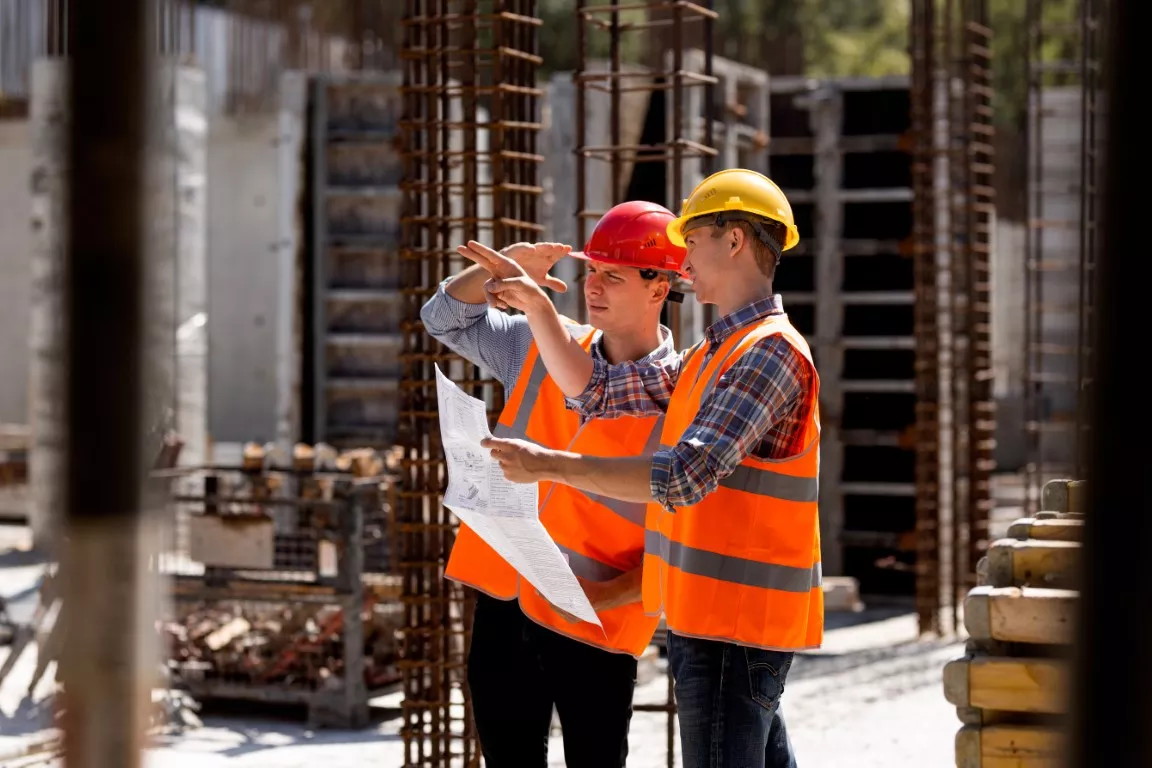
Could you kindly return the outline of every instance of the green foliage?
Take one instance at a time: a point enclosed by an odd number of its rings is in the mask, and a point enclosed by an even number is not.
[[[805,61],[807,73],[816,76],[883,76],[908,74],[910,70],[908,52],[909,0],[801,0],[800,12],[805,43]]]

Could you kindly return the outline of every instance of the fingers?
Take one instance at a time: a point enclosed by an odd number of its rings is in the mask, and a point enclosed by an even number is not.
[[[564,281],[550,275],[545,277],[543,286],[562,293],[567,291],[567,285]]]
[[[550,242],[540,244],[546,249],[547,257],[554,263],[558,261],[571,252],[572,246],[560,243]]]
[[[467,245],[468,249],[479,255],[485,257],[493,266],[502,265],[514,265],[515,261],[501,253],[478,241],[472,240],[468,240]]]
[[[495,452],[499,452],[508,450],[514,446],[505,439],[493,437],[481,439],[481,447],[489,449]]]
[[[473,249],[468,245],[459,245],[456,249],[460,255],[491,272],[493,265],[490,258],[485,254]]]

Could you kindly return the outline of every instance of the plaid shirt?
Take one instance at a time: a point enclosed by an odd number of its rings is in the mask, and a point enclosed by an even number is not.
[[[719,378],[679,443],[671,449],[658,451],[652,458],[651,489],[654,500],[668,508],[694,505],[708,494],[749,455],[764,459],[781,459],[799,453],[809,409],[804,407],[806,391],[814,384],[812,372],[804,357],[786,341],[776,335],[757,342]],[[609,366],[602,360],[594,360],[593,374],[583,394],[567,400],[569,407],[586,418],[660,413],[666,410],[690,349],[655,364],[631,363]],[[781,298],[777,295],[751,303],[717,321],[705,331],[705,366],[716,349],[732,334],[771,315],[783,314]]]

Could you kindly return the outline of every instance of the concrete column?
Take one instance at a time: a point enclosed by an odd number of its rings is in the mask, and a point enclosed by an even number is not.
[[[33,159],[31,177],[33,250],[31,263],[29,393],[30,450],[29,455],[29,518],[34,548],[50,554],[56,552],[56,536],[63,517],[66,439],[64,334],[67,327],[63,293],[66,282],[65,265],[67,227],[65,201],[68,167],[68,63],[57,59],[39,59],[32,64],[30,117]]]
[[[200,71],[164,62],[153,81],[150,166],[147,181],[149,194],[147,284],[145,431],[144,458],[150,465],[159,447],[158,437],[167,429],[177,429],[187,442],[182,454],[184,463],[204,462],[207,432],[206,305],[205,238],[206,234],[204,79]],[[64,377],[85,375],[82,371],[68,373],[62,353],[66,326],[64,295],[68,221],[66,209],[68,70],[64,59],[40,59],[33,64],[31,108],[33,151],[31,224],[34,236],[32,268],[29,393],[31,430],[29,515],[35,548],[52,553],[64,502],[65,445]]]
[[[204,72],[190,67],[172,66],[165,71],[174,79],[175,93],[174,116],[177,146],[176,187],[176,290],[175,294],[176,350],[176,383],[175,430],[185,439],[180,462],[185,465],[201,465],[207,462],[208,415],[207,248],[206,151],[207,147],[206,85]]]
[[[302,369],[303,318],[299,310],[301,303],[301,221],[299,196],[304,183],[303,175],[308,98],[307,77],[303,72],[286,72],[281,80],[277,143],[278,161],[277,235],[274,247],[277,257],[276,379],[277,383],[276,440],[278,446],[290,456],[293,444],[300,439],[300,377]]]

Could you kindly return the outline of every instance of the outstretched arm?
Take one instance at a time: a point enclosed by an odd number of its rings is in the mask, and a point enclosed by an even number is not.
[[[660,414],[666,409],[681,369],[681,358],[677,355],[653,364],[624,363],[610,366],[602,360],[594,360],[571,336],[548,296],[525,274],[495,279],[488,281],[487,289],[497,306],[512,306],[524,312],[543,360],[552,378],[568,398],[569,407],[588,418],[630,414],[637,415]],[[510,271],[510,260],[480,243],[472,241],[457,249],[461,254],[494,274]]]
[[[694,505],[711,492],[769,437],[770,432],[796,411],[813,382],[809,364],[791,345],[777,336],[758,342],[719,379],[713,392],[704,399],[697,415],[676,446],[656,452],[652,457],[618,458],[597,457],[546,449],[525,441],[491,438],[481,443],[501,465],[506,477],[515,482],[553,481],[621,500],[641,502],[654,501],[668,508]],[[799,446],[784,446],[788,451]]]

